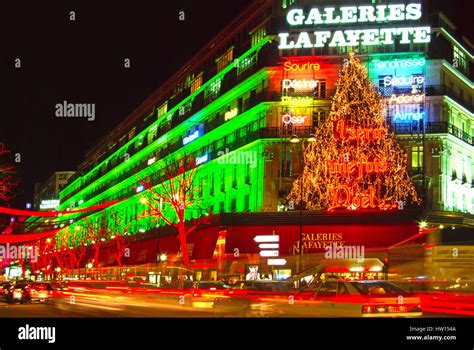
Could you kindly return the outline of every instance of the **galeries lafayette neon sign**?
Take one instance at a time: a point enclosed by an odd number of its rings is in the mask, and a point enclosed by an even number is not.
[[[431,30],[430,26],[410,27],[402,27],[339,30],[333,31],[324,30],[311,32],[303,31],[299,32],[293,41],[289,32],[279,33],[279,49],[309,48],[326,46],[333,47],[368,45],[390,45],[395,44],[427,43],[431,42]],[[421,3],[411,3],[409,4],[373,5],[312,8],[307,12],[300,8],[294,8],[288,11],[286,18],[287,23],[293,27],[318,27],[325,25],[339,27],[343,25],[399,22],[420,20],[422,16]]]

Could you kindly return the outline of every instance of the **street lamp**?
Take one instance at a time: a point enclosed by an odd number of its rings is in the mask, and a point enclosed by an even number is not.
[[[290,139],[290,143],[296,144],[299,143],[300,145],[300,165],[301,172],[300,187],[300,221],[299,244],[299,251],[298,272],[302,271],[301,270],[302,263],[303,241],[303,182],[304,160],[304,155],[303,148],[304,140],[300,138],[296,135],[293,135]],[[307,142],[316,142],[316,138],[314,134],[310,134],[306,141]]]

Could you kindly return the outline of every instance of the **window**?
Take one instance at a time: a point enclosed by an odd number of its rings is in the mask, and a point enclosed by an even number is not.
[[[133,128],[128,134],[128,140],[131,140],[135,135],[135,128]]]
[[[289,152],[285,152],[282,164],[282,171],[283,177],[291,177],[293,174],[292,163],[292,159],[293,153]]]
[[[219,213],[223,213],[225,209],[225,205],[223,204],[225,204],[223,201],[219,203]]]
[[[412,168],[416,168],[419,169],[423,167],[423,146],[415,146],[413,147],[412,148]]]
[[[221,191],[225,191],[225,168],[222,168],[221,177]]]
[[[315,89],[315,97],[322,98],[326,98],[326,79],[320,79],[316,88]]]
[[[453,49],[453,67],[454,67],[463,72],[467,72],[467,64],[466,57],[463,51],[456,46],[454,46]]]
[[[158,126],[156,125],[149,130],[148,135],[148,143],[150,143],[155,140],[157,136]]]
[[[173,94],[173,95],[177,95],[183,91],[185,86],[186,85],[184,81],[179,83],[178,83],[174,89]]]
[[[199,183],[198,192],[198,196],[200,199],[203,195],[203,178],[201,178]]]
[[[214,176],[214,172],[211,173],[210,184],[211,186],[210,191],[210,195],[213,195],[214,193],[214,181],[215,183],[214,179],[215,181]]]
[[[251,33],[251,45],[252,47],[259,43],[259,42],[265,38],[266,34],[266,29],[265,25],[263,25]]]
[[[192,79],[190,87],[190,92],[192,93],[196,91],[201,88],[202,84],[202,73],[200,73],[196,78]]]
[[[179,107],[178,112],[179,116],[182,116],[190,112],[192,108],[192,100],[189,100],[181,106]]]
[[[219,72],[223,70],[225,68],[232,62],[233,58],[233,48],[230,48],[221,56],[216,60],[217,66],[217,72]]]
[[[236,212],[237,210],[236,202],[237,202],[236,198],[232,198],[231,203],[231,212]]]
[[[135,149],[139,149],[143,144],[144,139],[144,135],[142,135],[138,137],[135,143]]]
[[[250,209],[250,195],[248,194],[244,196],[244,209],[245,211],[249,211]]]
[[[222,79],[218,78],[211,82],[208,88],[206,89],[204,98],[207,99],[213,99],[217,97],[219,95],[221,88],[222,83]]]
[[[318,111],[313,113],[313,126],[315,129],[325,121],[326,117],[326,112],[324,111]]]
[[[244,59],[240,61],[239,62],[237,68],[237,74],[239,75],[243,73],[245,71],[252,66],[256,64],[258,55],[257,56],[257,52],[255,52],[248,56]]]
[[[233,179],[232,184],[234,188],[237,187],[237,166],[235,163],[233,171]]]
[[[168,110],[168,102],[166,102],[163,104],[159,107],[158,106],[157,112],[157,116],[158,118],[166,114]]]

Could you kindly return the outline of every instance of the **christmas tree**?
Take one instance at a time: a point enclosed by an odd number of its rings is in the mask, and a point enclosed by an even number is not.
[[[309,209],[403,209],[409,200],[412,204],[419,204],[420,200],[407,171],[407,154],[395,139],[394,133],[389,131],[383,115],[382,98],[368,77],[366,69],[351,53],[344,65],[338,80],[330,114],[327,119],[316,131],[316,142],[310,142],[304,150],[304,167],[302,175],[294,182],[292,190],[289,195],[289,199]]]

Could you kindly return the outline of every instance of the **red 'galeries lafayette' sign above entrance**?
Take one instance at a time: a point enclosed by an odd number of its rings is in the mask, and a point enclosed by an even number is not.
[[[417,234],[419,229],[417,223],[400,223],[396,224],[385,223],[381,224],[319,225],[303,225],[303,252],[307,254],[324,252],[324,248],[336,244],[337,246],[352,245],[364,246],[366,249],[373,248],[386,248],[409,238]],[[299,237],[300,227],[297,225],[281,225],[275,226],[267,225],[263,226],[228,226],[226,237],[226,253],[233,254],[237,248],[241,254],[258,254],[260,250],[254,239],[256,235],[270,235],[274,231],[279,236],[280,252],[280,256],[291,255],[295,255],[299,253]]]

